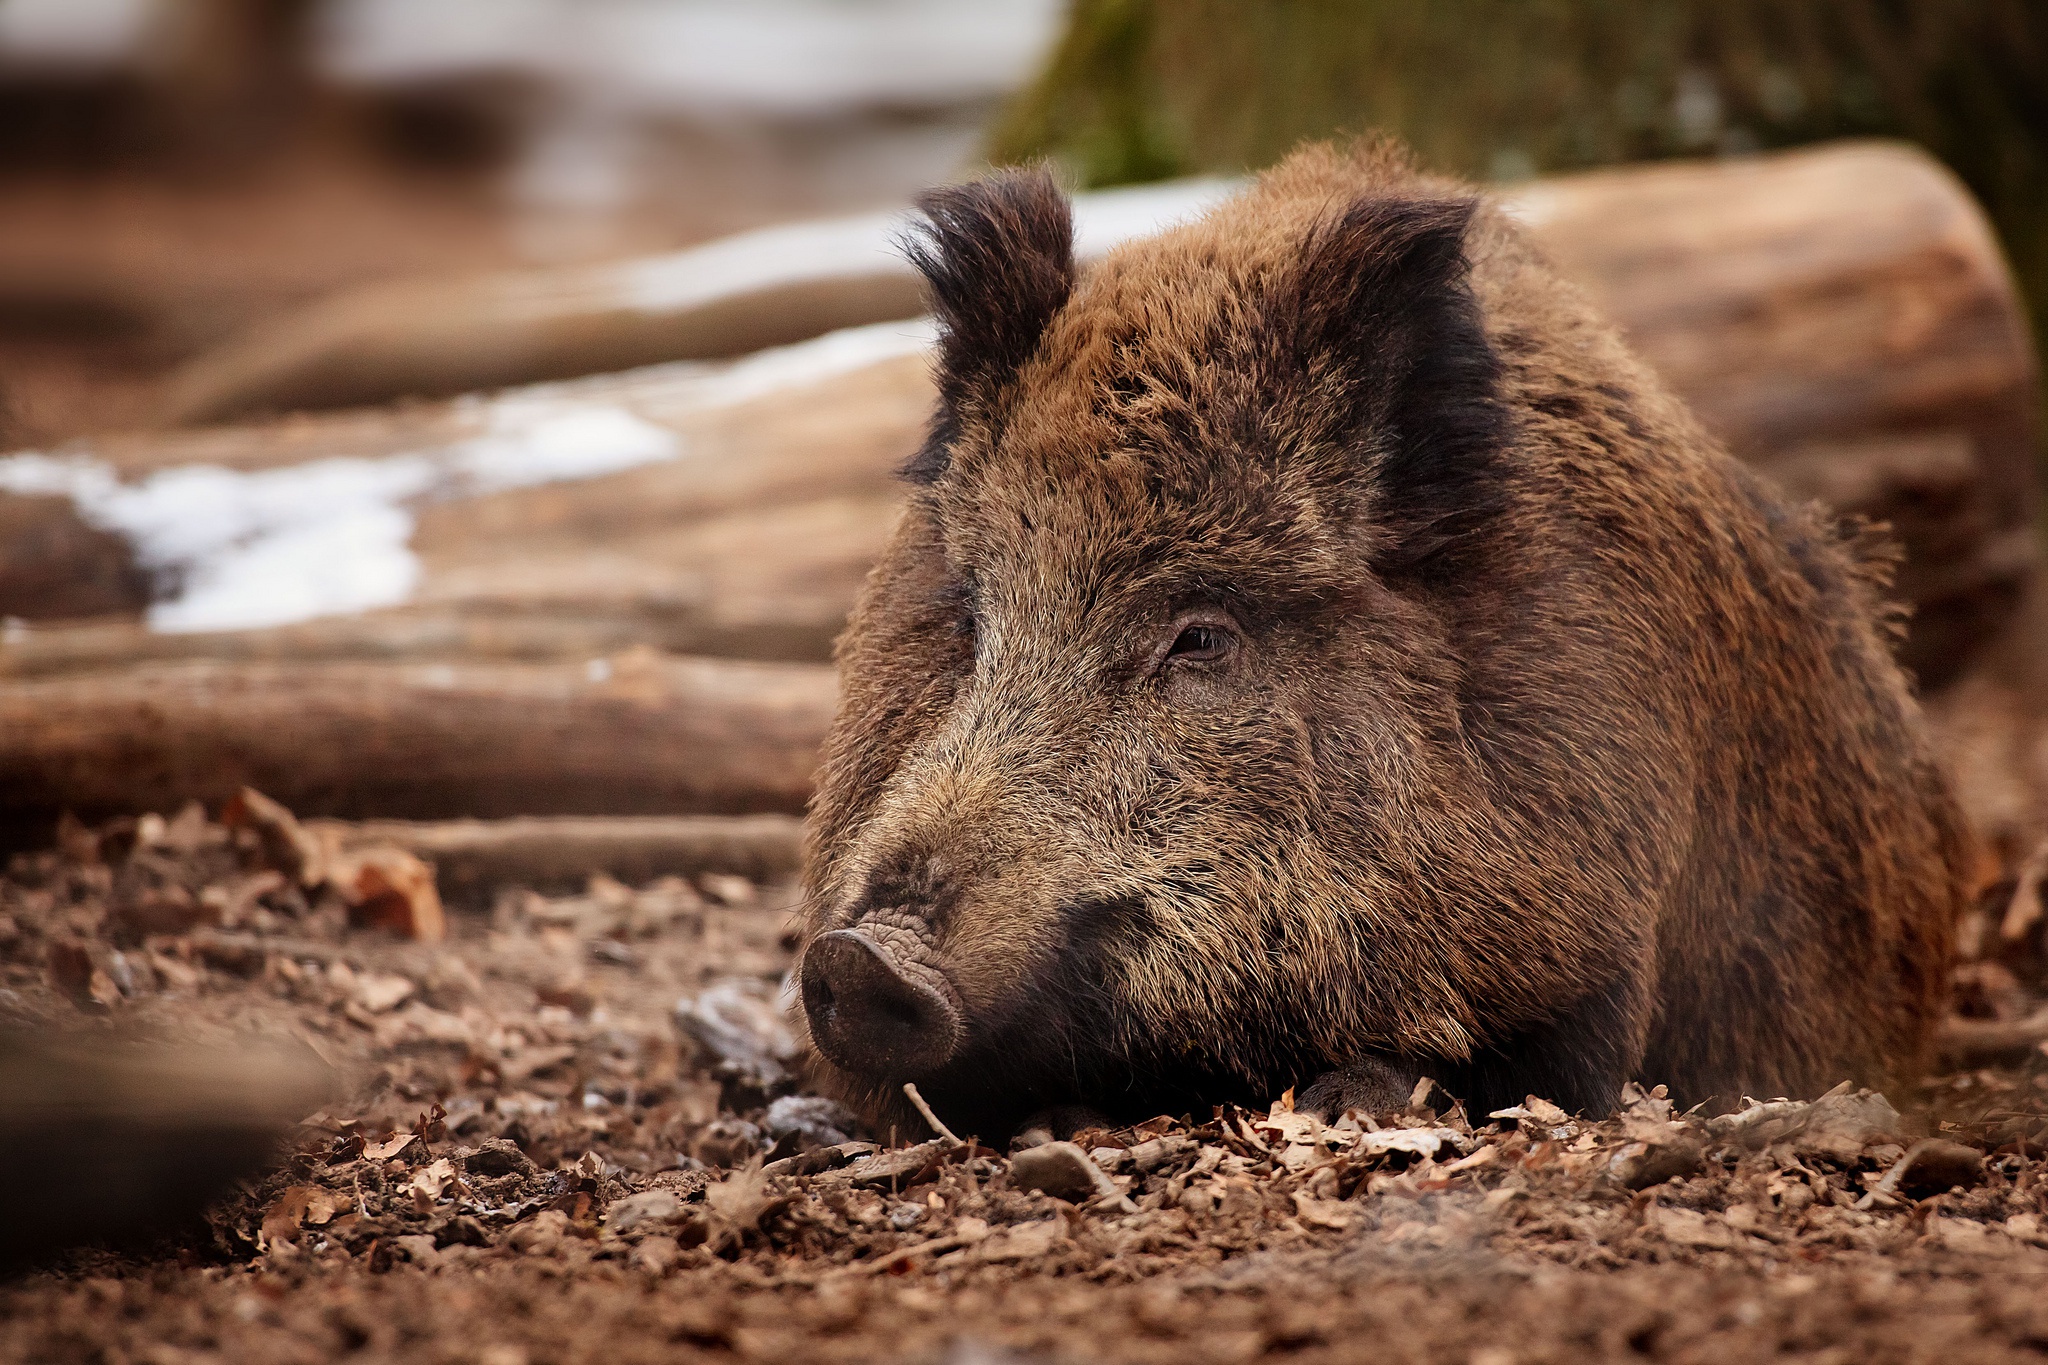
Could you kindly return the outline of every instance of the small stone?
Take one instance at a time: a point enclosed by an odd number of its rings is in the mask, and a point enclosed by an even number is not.
[[[827,1097],[791,1095],[779,1098],[769,1105],[761,1124],[770,1135],[778,1139],[793,1134],[804,1148],[835,1146],[849,1142],[849,1130],[857,1124],[857,1119],[845,1106]]]
[[[715,1060],[769,1088],[783,1080],[799,1049],[786,1021],[782,1006],[760,981],[729,976],[714,982],[694,997],[679,1002],[675,1014],[677,1026]]]
[[[655,1189],[626,1197],[613,1203],[605,1216],[605,1231],[615,1235],[623,1235],[643,1226],[671,1222],[682,1209],[681,1200],[672,1189]]]
[[[1012,1158],[1012,1175],[1019,1187],[1039,1191],[1072,1203],[1084,1203],[1098,1197],[1116,1197],[1118,1192],[1115,1186],[1081,1148],[1070,1142],[1050,1142],[1019,1153]]]
[[[516,1144],[503,1137],[485,1138],[478,1150],[466,1156],[465,1165],[467,1172],[486,1178],[495,1178],[518,1174],[529,1174],[537,1171],[535,1165]]]

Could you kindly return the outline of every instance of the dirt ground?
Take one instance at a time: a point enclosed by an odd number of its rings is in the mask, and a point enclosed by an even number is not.
[[[1429,1089],[1407,1111],[1322,1124],[1288,1109],[1179,1116],[1011,1156],[926,1135],[864,1135],[828,1102],[803,1098],[775,994],[788,960],[788,890],[714,876],[631,889],[600,877],[580,896],[501,888],[489,905],[453,908],[444,943],[413,942],[364,926],[338,895],[287,876],[253,831],[210,824],[197,812],[63,834],[61,849],[17,858],[0,886],[0,1025],[94,1031],[116,1049],[135,1036],[294,1039],[333,1067],[332,1099],[293,1131],[283,1167],[238,1186],[197,1225],[139,1251],[83,1250],[0,1288],[0,1359],[38,1362],[415,1361],[510,1365],[589,1361],[1423,1361],[1729,1360],[1966,1361],[2035,1358],[2048,1349],[2048,1078],[2038,1061],[1941,1077],[1897,1113],[1883,1097],[1851,1093],[1709,1120],[1677,1114],[1654,1092],[1597,1124],[1531,1101],[1489,1118]],[[1965,967],[1961,1006],[1986,1021],[2036,1007],[2033,948]]]

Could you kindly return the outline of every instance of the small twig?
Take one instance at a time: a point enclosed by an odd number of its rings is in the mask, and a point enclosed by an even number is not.
[[[2048,1041],[2048,1008],[2042,1008],[2019,1020],[1992,1020],[1951,1017],[1941,1025],[1936,1034],[1936,1047],[1945,1059],[1960,1066],[1976,1066],[2015,1053],[2025,1052]]]
[[[950,1146],[957,1147],[965,1145],[937,1116],[922,1097],[914,1083],[905,1082],[903,1086],[904,1092],[916,1109],[929,1125],[934,1133],[947,1142]]]
[[[1926,1139],[1914,1144],[1853,1207],[1857,1210],[1868,1210],[1881,1197],[1888,1199],[1892,1197],[1900,1181],[1917,1158],[1936,1143],[1934,1139]]]
[[[920,1256],[942,1256],[974,1244],[979,1238],[957,1235],[937,1239],[899,1251],[877,1261],[865,1263],[862,1274],[888,1273],[900,1265],[907,1265]]]

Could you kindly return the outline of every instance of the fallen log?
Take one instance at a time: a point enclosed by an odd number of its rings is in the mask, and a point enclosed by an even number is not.
[[[1996,1020],[1953,1017],[1944,1020],[1936,1035],[1936,1049],[1943,1067],[1957,1070],[2023,1061],[2048,1043],[2048,1009],[2042,1009],[2022,1019]]]
[[[739,355],[870,322],[915,316],[922,308],[920,282],[895,249],[903,215],[884,213],[759,229],[665,256],[447,281],[400,281],[345,292],[262,327],[188,364],[168,384],[164,420],[173,425],[228,421],[273,412],[381,403],[402,397],[439,396],[681,360]],[[1194,213],[1230,191],[1228,181],[1194,181],[1078,195],[1074,201],[1079,253],[1091,260],[1119,242]]]
[[[502,886],[526,886],[545,891],[581,889],[593,874],[602,873],[634,886],[665,876],[693,877],[708,872],[735,874],[763,883],[790,878],[800,865],[801,822],[791,815],[759,814],[746,816],[546,816],[499,820],[307,822],[316,834],[331,835],[342,850],[364,845],[394,845],[432,862],[445,899],[473,898]]]
[[[1565,273],[1582,285],[1738,456],[1775,477],[1790,493],[1889,524],[1907,553],[1895,590],[1916,612],[1903,658],[1930,688],[1946,683],[2009,622],[2040,557],[2034,490],[2038,454],[2037,371],[2030,338],[2004,260],[1977,207],[1938,162],[1900,144],[1852,143],[1736,162],[1659,166],[1565,178],[1516,192],[1507,201]],[[483,505],[451,502],[431,513],[422,532],[460,539],[485,523],[500,535],[524,537],[575,524],[589,537],[688,509],[655,489],[689,482],[679,470],[655,468],[628,476],[638,487],[628,496],[605,481],[518,491]],[[911,402],[871,428],[848,464],[871,472],[912,446],[919,404]],[[828,443],[843,422],[825,403],[769,419],[808,426]],[[854,572],[840,582],[842,610],[860,581]],[[838,379],[842,395],[859,389],[858,375]]]
[[[50,823],[65,810],[86,818],[174,808],[190,798],[217,805],[248,785],[309,816],[425,818],[561,814],[801,812],[815,757],[833,710],[835,689],[830,668],[666,657],[637,649],[590,665],[157,664],[8,685],[0,698],[0,832],[13,841],[48,837]]]
[[[0,1031],[0,1162],[21,1175],[9,1192],[7,1217],[0,1220],[0,1276],[12,1276],[65,1248],[106,1242],[139,1252],[155,1238],[196,1225],[209,1205],[277,1159],[295,1123],[343,1089],[341,1079],[305,1046],[246,1042],[233,1047],[143,1042],[103,1030],[59,1032],[44,1024],[32,1032],[15,1025]]]
[[[712,586],[687,545],[692,521],[843,497],[885,499],[879,524],[886,526],[897,487],[890,473],[910,452],[932,402],[920,326],[888,324],[729,364],[672,366],[386,415],[311,418],[160,442],[135,437],[103,441],[86,451],[0,457],[0,515],[33,526],[86,522],[119,529],[125,539],[68,535],[61,526],[43,542],[76,550],[18,564],[0,556],[0,615],[38,621],[78,614],[72,599],[53,599],[50,585],[106,577],[106,541],[125,544],[134,576],[152,575],[168,591],[149,609],[152,626],[181,631],[243,629],[419,601],[461,600],[479,580],[466,566],[582,557],[597,600],[661,616],[699,609]],[[481,593],[500,602],[519,594],[510,583]],[[791,554],[809,554],[812,534],[791,537]],[[619,552],[637,535],[654,558]],[[526,574],[527,583],[552,582],[553,574]]]
[[[2033,496],[2035,389],[2032,351],[2004,267],[1975,207],[1935,163],[1906,147],[1862,143],[1732,162],[1639,168],[1536,184],[1510,198],[1546,250],[1608,310],[1738,454],[1772,473],[1792,492],[1891,523],[1908,554],[1896,591],[1918,612],[1904,657],[1930,688],[1946,683],[2005,625],[2037,559]],[[275,459],[306,467],[326,458],[400,459],[424,445],[466,449],[485,432],[612,418],[670,434],[675,451],[622,472],[408,504],[417,574],[403,598],[468,619],[550,621],[573,612],[668,648],[822,659],[897,496],[887,472],[913,449],[932,396],[914,338],[883,330],[894,356],[867,365],[832,337],[811,344],[830,365],[765,355],[731,366],[674,366],[370,418],[357,415],[103,444],[95,453],[131,480],[158,459],[257,471]],[[823,541],[805,517],[837,499],[868,500],[866,530],[845,521]],[[0,574],[0,613],[37,617],[10,593]],[[769,370],[785,387],[759,392]]]
[[[149,661],[483,660],[580,662],[638,645],[669,653],[805,662],[827,661],[855,591],[893,525],[897,494],[893,491],[765,507],[684,523],[671,531],[647,531],[590,549],[573,535],[550,537],[543,531],[480,537],[468,530],[434,537],[413,604],[267,629],[161,632],[129,619],[46,626],[19,622],[0,632],[0,680],[34,678]]]
[[[1928,685],[1944,683],[2009,622],[2038,561],[2039,376],[2030,335],[2008,268],[1981,210],[1952,175],[1929,156],[1903,144],[1847,143],[1704,165],[1657,165],[1571,177],[1521,191],[1514,205],[1564,274],[1579,283],[1732,451],[1795,493],[1890,524],[1907,553],[1894,591],[1916,610],[1906,659]]]

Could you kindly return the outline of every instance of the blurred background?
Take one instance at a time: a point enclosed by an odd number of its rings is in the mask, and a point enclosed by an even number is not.
[[[373,279],[650,252],[770,221],[851,208],[886,206],[976,160],[1000,102],[1029,80],[1060,31],[1058,0],[390,0],[0,0],[0,364],[14,444],[44,442],[146,421],[151,383],[171,365],[255,320],[346,285]]]
[[[2048,287],[2048,16],[2029,0],[1713,0],[1454,0],[1422,7],[1369,0],[1295,0],[1255,5],[1149,0],[665,0],[0,0],[0,362],[15,445],[144,421],[151,382],[182,357],[291,304],[367,279],[651,252],[774,220],[900,203],[912,189],[990,161],[1053,156],[1079,185],[1101,186],[1268,165],[1300,139],[1346,130],[1392,129],[1437,168],[1501,181],[1657,157],[1731,155],[1857,134],[1910,137],[1956,170],[1996,223],[2038,320]]]
[[[2031,0],[1446,0],[1428,5],[1335,0],[0,0],[0,451],[0,710],[0,836],[33,844],[65,810],[90,818],[222,800],[247,781],[313,813],[354,818],[799,811],[831,691],[829,646],[897,505],[889,470],[913,445],[929,401],[916,285],[890,247],[915,190],[994,165],[1046,158],[1080,192],[1083,255],[1187,215],[1305,138],[1392,132],[1431,167],[1488,183],[1736,452],[1800,494],[1888,522],[1907,549],[1898,591],[1916,612],[1903,656],[1941,711],[2006,858],[2048,817],[2048,746],[2034,737],[2040,555],[2037,328],[2048,311],[2048,8]]]

